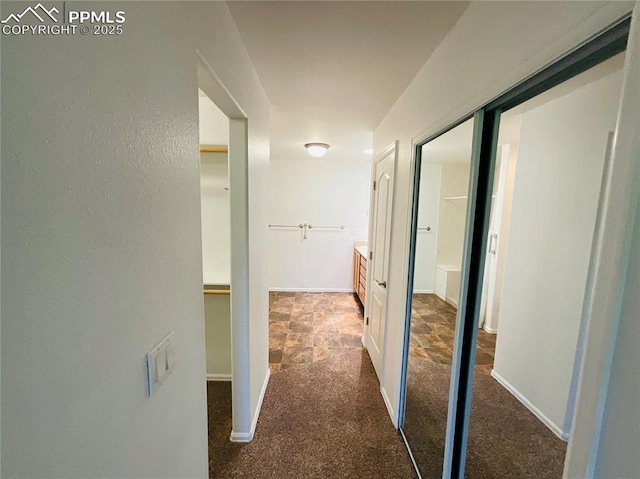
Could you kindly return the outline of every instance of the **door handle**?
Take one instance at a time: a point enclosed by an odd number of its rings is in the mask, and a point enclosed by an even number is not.
[[[495,255],[497,252],[497,243],[498,235],[496,234],[492,234],[489,239],[489,247],[488,252]]]
[[[381,281],[383,282],[376,280],[376,283],[380,286],[384,288],[386,288],[387,284],[386,281]]]

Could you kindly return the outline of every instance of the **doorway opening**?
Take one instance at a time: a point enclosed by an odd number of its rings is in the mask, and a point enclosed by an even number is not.
[[[229,138],[229,119],[202,90],[198,89],[199,120],[201,221],[205,334],[209,448],[212,455],[225,446],[217,441],[227,441],[232,428],[232,376],[231,323],[231,233],[228,148]]]
[[[209,394],[209,454],[221,458],[224,442],[249,442],[253,437],[257,417],[251,399],[251,373],[249,305],[248,156],[247,116],[209,65],[198,52],[197,57],[197,96],[200,109],[201,201],[203,256],[203,289],[205,305],[205,340],[207,348],[207,377],[210,391],[221,394]],[[210,461],[212,468],[216,461]]]
[[[323,158],[311,157],[300,143],[296,159],[280,159],[272,154],[269,169],[269,270],[270,302],[269,325],[269,361],[271,374],[279,374],[292,369],[299,370],[345,354],[362,350],[365,315],[367,264],[367,242],[369,226],[369,203],[371,184],[371,157],[361,152],[357,155],[341,153],[340,146],[333,143]],[[314,139],[331,142],[330,138],[320,137]]]

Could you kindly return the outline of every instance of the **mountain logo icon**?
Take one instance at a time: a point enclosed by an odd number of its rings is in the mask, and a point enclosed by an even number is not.
[[[35,7],[28,6],[22,13],[18,14],[11,14],[5,19],[0,22],[1,24],[6,24],[13,20],[15,23],[20,23],[24,16],[28,13],[30,13],[36,17],[41,23],[45,23],[45,18],[48,17],[52,20],[57,23],[58,21],[54,14],[58,14],[59,10],[55,7],[54,7],[49,10],[42,5],[42,3],[38,3]]]

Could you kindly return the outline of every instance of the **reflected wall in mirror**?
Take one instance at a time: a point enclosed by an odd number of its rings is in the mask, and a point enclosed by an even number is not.
[[[576,365],[580,349],[580,325],[599,200],[621,92],[624,54],[620,54],[504,113],[501,117],[494,179],[495,195],[491,214],[480,317],[483,328],[479,331],[465,476],[469,478],[561,478],[571,427],[577,382]],[[495,348],[495,360],[485,352],[487,348]]]
[[[417,221],[415,236],[415,248],[412,305],[409,336],[404,419],[402,429],[417,468],[423,478],[442,477],[449,391],[458,299],[460,288],[460,274],[463,251],[473,132],[473,118],[422,146],[419,184],[414,210]]]

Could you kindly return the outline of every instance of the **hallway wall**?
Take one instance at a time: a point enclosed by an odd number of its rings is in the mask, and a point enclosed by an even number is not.
[[[312,291],[353,291],[353,250],[355,241],[367,241],[368,229],[369,192],[371,179],[371,161],[366,159],[361,160],[345,159],[341,161],[302,158],[294,160],[270,160],[269,222],[276,224],[297,224],[306,222],[315,225],[337,226],[344,225],[345,230],[310,230],[305,241],[301,229],[269,229],[270,289],[275,290]]]
[[[382,392],[388,399],[392,420],[397,423],[400,394],[406,287],[409,229],[411,203],[412,141],[419,141],[439,131],[468,114],[613,22],[632,9],[632,4],[620,2],[556,2],[552,3],[522,2],[473,2],[374,131],[374,149],[379,152],[396,140],[400,141],[396,178],[391,242],[394,246],[390,256],[388,307],[388,318],[385,342],[386,351],[384,368],[385,374],[381,381]]]
[[[213,101],[204,94],[199,92],[198,104],[199,114],[199,140],[201,145],[228,145],[229,141],[229,120]]]
[[[268,369],[268,289],[266,272],[267,184],[269,149],[269,105],[225,2],[107,2],[82,4],[126,12],[125,32],[119,36],[3,36],[2,41],[2,344],[2,477],[99,477],[208,478],[207,430],[200,210],[196,49],[211,66],[249,116],[249,159],[250,303],[251,397],[243,410],[249,425]],[[151,398],[146,396],[145,353],[173,330],[177,355],[175,369]],[[27,4],[2,2],[2,16]]]
[[[437,243],[436,264],[441,265],[453,265],[460,266],[463,254],[465,223],[468,202],[466,196],[468,196],[470,164],[443,164],[442,169],[437,235]]]
[[[224,153],[200,153],[200,174],[202,234],[203,276],[204,284],[211,284],[230,285],[231,254],[230,209],[229,186],[228,155]]]

